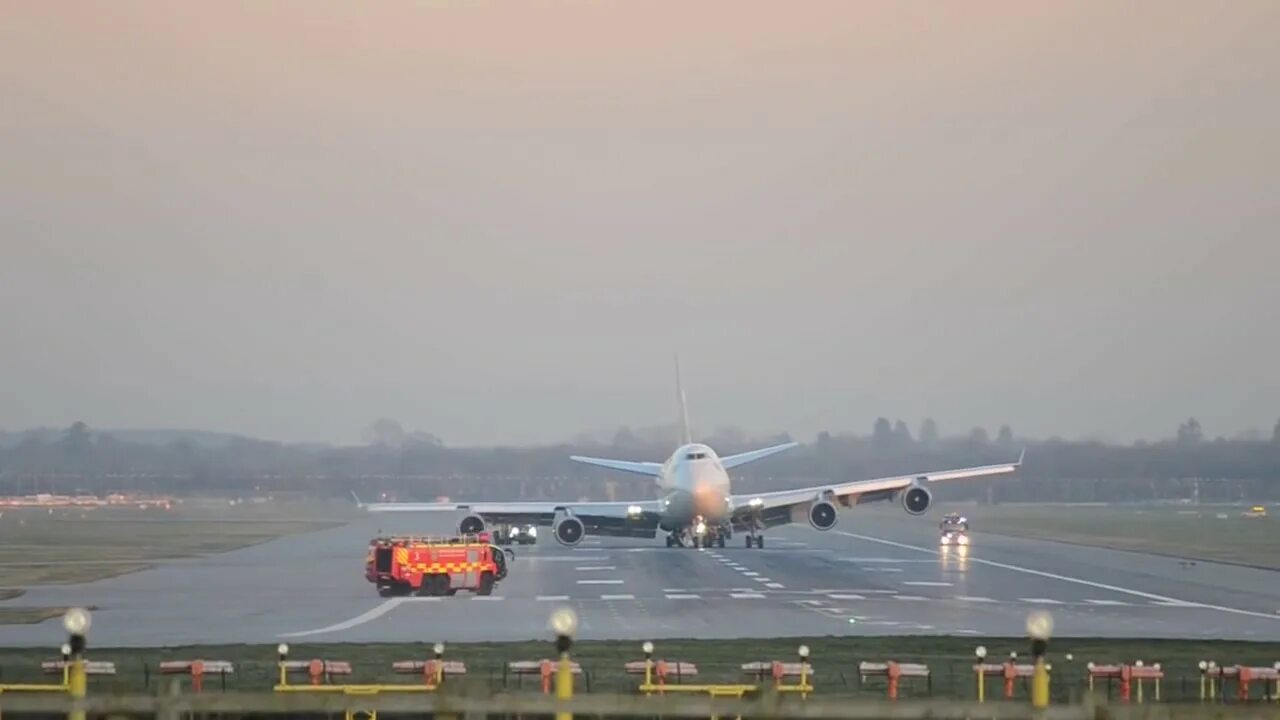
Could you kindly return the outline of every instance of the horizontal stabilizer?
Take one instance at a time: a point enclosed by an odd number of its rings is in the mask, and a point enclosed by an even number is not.
[[[728,456],[721,458],[721,462],[726,469],[730,469],[736,467],[773,455],[798,446],[799,442],[793,442]]]
[[[646,462],[637,462],[577,456],[570,456],[571,460],[578,462],[616,470],[655,477],[660,475],[662,466],[660,463]]]

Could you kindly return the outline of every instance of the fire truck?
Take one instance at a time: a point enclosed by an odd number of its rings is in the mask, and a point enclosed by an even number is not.
[[[425,596],[452,596],[460,590],[468,590],[478,595],[490,595],[497,583],[507,576],[509,559],[514,559],[514,553],[494,545],[487,533],[449,537],[399,536],[374,538],[369,544],[365,572],[366,580],[375,584],[378,594],[383,597],[414,595]]]

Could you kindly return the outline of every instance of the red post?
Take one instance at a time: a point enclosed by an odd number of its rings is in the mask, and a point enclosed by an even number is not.
[[[552,665],[550,661],[545,659],[541,661],[540,671],[541,675],[542,689],[544,694],[550,694],[551,689],[552,671]]]
[[[309,673],[312,685],[320,685],[324,674],[324,661],[317,659],[313,659],[309,664]]]
[[[423,677],[424,679],[424,684],[430,686],[435,683],[436,671],[436,660],[429,660],[424,665]]]
[[[1131,696],[1131,692],[1132,670],[1131,666],[1127,664],[1122,664],[1120,671],[1120,697],[1122,702],[1126,703],[1130,702]]]
[[[888,690],[888,700],[896,700],[898,697],[898,687],[901,670],[897,662],[889,661],[887,664]]]
[[[656,671],[660,694],[662,694],[662,689],[665,684],[665,680],[667,673],[667,665],[665,660],[659,660],[656,664]]]
[[[1244,666],[1237,666],[1237,686],[1238,698],[1240,702],[1247,702],[1249,699],[1250,685],[1253,680],[1253,675],[1252,668]]]
[[[1015,682],[1017,675],[1017,669],[1013,661],[1009,661],[1004,664],[1004,695],[1006,699],[1013,699],[1015,692]]]
[[[204,663],[200,660],[196,660],[191,663],[190,670],[192,681],[193,692],[198,694],[202,692],[202,688],[204,671]]]

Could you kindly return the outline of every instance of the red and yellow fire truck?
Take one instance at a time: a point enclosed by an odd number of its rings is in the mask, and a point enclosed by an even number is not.
[[[492,543],[486,532],[481,534],[450,537],[399,536],[376,538],[370,542],[366,562],[365,576],[368,581],[375,584],[379,595],[385,597],[411,595],[432,596],[453,595],[460,590],[469,590],[478,595],[490,595],[497,583],[506,577],[508,560],[515,555],[509,550],[505,551]]]

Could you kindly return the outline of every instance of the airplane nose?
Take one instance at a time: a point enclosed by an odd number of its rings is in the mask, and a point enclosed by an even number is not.
[[[718,517],[724,513],[727,507],[725,494],[712,487],[698,487],[694,494],[694,506],[697,514],[708,517]]]

